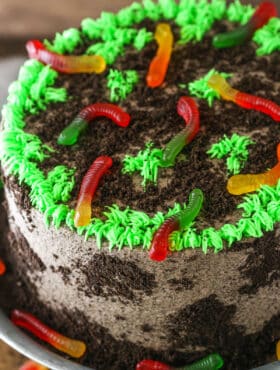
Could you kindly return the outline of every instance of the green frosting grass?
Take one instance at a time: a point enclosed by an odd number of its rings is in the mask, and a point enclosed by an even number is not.
[[[258,56],[270,54],[274,51],[279,50],[280,50],[280,19],[278,18],[272,18],[265,26],[255,32],[253,39],[258,45],[259,46],[256,52]]]
[[[143,177],[142,184],[145,189],[147,182],[151,182],[156,183],[158,176],[158,169],[161,165],[163,156],[163,152],[161,149],[153,148],[153,143],[146,143],[146,146],[144,150],[138,152],[137,156],[132,156],[126,155],[123,161],[123,167],[122,172],[132,174],[139,171],[141,177]]]
[[[186,207],[186,205],[181,206],[175,203],[173,208],[169,209],[165,215],[161,212],[157,212],[152,218],[143,212],[133,210],[128,207],[122,211],[117,205],[112,205],[111,207],[107,207],[107,211],[103,212],[103,216],[105,216],[105,220],[97,219],[92,219],[92,224],[86,227],[79,228],[79,234],[84,234],[86,239],[91,236],[95,236],[99,249],[102,245],[102,242],[105,238],[109,243],[109,248],[112,249],[116,246],[119,250],[124,246],[128,246],[131,248],[142,245],[144,249],[149,248],[154,232],[158,229],[165,219],[175,214]]]
[[[194,0],[189,0],[185,1],[181,1],[179,6],[179,10],[175,20],[176,24],[181,27],[180,34],[181,36],[180,43],[184,43],[192,41],[201,41],[205,34],[212,28],[213,24],[216,20],[222,19],[225,14],[226,8],[226,2],[223,0],[212,0],[210,3],[206,0],[202,0],[198,1]]]
[[[195,96],[199,98],[207,100],[209,106],[212,107],[213,103],[215,99],[219,99],[220,97],[218,93],[208,85],[208,81],[211,76],[215,74],[219,74],[225,78],[232,76],[232,74],[224,73],[214,70],[216,69],[211,69],[206,75],[199,79],[189,83],[188,86],[189,91],[192,96]],[[186,85],[181,83],[180,87],[184,88]]]
[[[110,69],[107,78],[107,86],[110,90],[110,100],[113,102],[117,102],[126,99],[127,95],[132,92],[133,88],[138,81],[138,74],[135,70],[117,71],[119,70]]]
[[[5,125],[4,130],[0,135],[0,158],[8,173],[12,174],[18,177],[20,183],[26,184],[30,189],[30,199],[33,206],[43,213],[47,212],[48,216],[52,216],[54,225],[57,227],[66,219],[62,217],[61,209],[65,211],[69,207],[58,203],[61,201],[68,201],[74,184],[73,175],[73,171],[63,166],[56,166],[47,176],[38,168],[38,164],[48,157],[53,150],[49,147],[43,144],[37,136],[24,132],[24,128],[25,124],[24,119],[26,114],[30,111],[30,107],[36,111],[46,108],[47,103],[51,101],[56,101],[60,102],[61,98],[48,100],[46,98],[50,88],[54,91],[59,90],[49,86],[54,84],[58,73],[34,60],[29,60],[21,67],[18,80],[11,85],[9,89],[8,103],[4,107],[2,112]],[[37,102],[31,103],[37,96]],[[64,96],[66,99],[66,92]]]
[[[122,210],[116,205],[109,206],[100,219],[94,218],[89,226],[75,229],[73,218],[73,212],[67,204],[74,186],[74,170],[63,166],[56,166],[47,175],[37,166],[53,152],[51,148],[43,144],[37,136],[24,132],[25,116],[29,113],[35,113],[46,108],[50,102],[63,102],[67,97],[66,90],[53,87],[57,76],[56,72],[36,61],[30,59],[20,70],[18,80],[10,86],[8,101],[2,111],[5,124],[4,130],[0,135],[0,159],[7,172],[18,177],[20,183],[27,185],[30,189],[30,198],[33,206],[44,214],[47,225],[53,224],[57,228],[64,223],[71,229],[86,237],[95,236],[100,248],[103,241],[107,241],[110,248],[128,246],[132,248],[140,245],[148,249],[154,232],[166,218],[176,213],[186,206],[177,204],[165,214],[158,212],[152,217],[144,213],[127,208]],[[133,45],[139,50],[152,40],[152,34],[143,29],[135,30],[130,27],[146,18],[156,21],[163,19],[173,19],[181,29],[181,42],[200,40],[217,18],[232,17],[226,7],[224,0],[182,0],[178,3],[172,0],[160,0],[157,4],[150,0],[144,0],[143,4],[135,3],[115,14],[104,12],[98,20],[87,19],[82,22],[81,31],[73,29],[57,34],[53,42],[44,41],[48,48],[57,52],[72,52],[85,38],[96,41],[87,52],[103,55],[108,63],[113,63],[117,56],[122,54],[126,45]],[[256,193],[245,196],[238,208],[243,209],[242,218],[234,224],[226,224],[218,229],[210,227],[198,232],[193,224],[188,230],[172,233],[172,249],[201,248],[206,253],[210,247],[216,252],[245,237],[261,237],[264,231],[272,230],[275,223],[280,221],[280,180],[276,187],[264,186]],[[145,167],[144,184],[148,181],[156,181],[158,165],[162,157],[162,152],[149,144],[142,154],[142,168]],[[199,83],[189,86],[194,95],[208,100],[210,106],[216,98],[205,84],[206,75]],[[139,159],[124,159],[128,171],[138,171]],[[273,29],[272,33],[274,36],[278,26],[274,20]],[[238,22],[246,22],[240,14]],[[143,165],[145,157],[148,163]]]
[[[153,37],[153,34],[150,32],[145,29],[147,28],[143,28],[138,31],[136,36],[135,37],[133,42],[133,46],[139,51],[143,49],[145,46],[147,44],[152,41]]]
[[[213,144],[207,152],[211,158],[216,158],[220,159],[226,156],[228,156],[226,163],[229,174],[239,174],[241,170],[245,165],[248,158],[249,154],[247,147],[255,142],[247,136],[241,136],[235,133],[234,133],[231,138],[225,135],[218,143]]]
[[[38,111],[46,109],[48,104],[52,102],[63,102],[67,100],[67,93],[65,88],[54,88],[53,86],[58,76],[57,72],[53,70],[48,66],[43,66],[40,62],[29,61],[25,64],[25,68],[20,69],[19,80],[11,84],[9,88],[8,104],[4,108],[3,113],[5,117],[8,117],[7,122],[15,127],[23,128],[25,124],[24,122],[22,112],[27,113],[36,114]]]
[[[243,25],[247,23],[252,16],[255,10],[251,5],[244,5],[240,3],[240,0],[235,0],[234,2],[230,4],[226,12],[226,15],[227,19],[233,22],[238,22]]]
[[[71,28],[66,30],[61,33],[56,33],[55,38],[53,42],[47,41],[49,40],[44,40],[44,44],[47,48],[49,50],[60,54],[71,53],[75,50],[75,48],[83,43],[80,31],[79,30],[74,28]]]
[[[114,62],[118,56],[123,54],[124,50],[127,45],[133,45],[138,51],[145,47],[145,45],[151,41],[153,37],[152,33],[147,31],[145,28],[142,28],[138,31],[132,28],[112,28],[108,27],[102,34],[103,41],[95,43],[89,47],[86,51],[87,54],[97,54],[103,56],[106,61],[106,63],[110,65],[114,63]],[[89,31],[87,27],[92,24],[90,20],[86,20],[85,24],[86,24],[85,32],[89,35],[91,31],[95,34],[94,30]]]

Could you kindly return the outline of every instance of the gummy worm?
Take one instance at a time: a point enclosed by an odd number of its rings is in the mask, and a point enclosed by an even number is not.
[[[181,230],[190,225],[191,223],[199,213],[202,206],[204,195],[203,197],[203,192],[199,189],[194,189],[190,194],[189,199],[189,203],[185,209],[170,217],[166,219],[154,235],[151,245],[149,255],[151,259],[159,262],[165,260],[169,249],[170,237],[171,233],[177,230]]]
[[[280,359],[280,340],[278,340],[276,347],[276,355],[278,362]]]
[[[191,142],[196,135],[199,130],[200,126],[200,120],[199,111],[197,106],[195,100],[189,97],[184,96],[179,99],[177,105],[177,110],[178,114],[184,118],[186,125],[187,126],[176,135],[167,143],[165,148],[163,152],[163,159],[161,163],[163,167],[168,167],[173,165],[177,156],[186,145]]]
[[[40,321],[34,316],[28,313],[18,310],[13,310],[11,315],[11,319],[14,324],[18,326],[26,329],[40,339],[48,343],[52,346],[60,351],[65,353],[75,358],[79,358],[85,353],[86,349],[85,343],[80,341],[68,338],[58,333],[44,324]]]
[[[242,44],[247,41],[251,39],[253,35],[256,30],[262,27],[268,22],[270,18],[277,16],[277,8],[272,2],[266,1],[261,3],[254,13],[251,18],[246,25],[241,26],[230,32],[219,34],[214,37],[213,42],[213,46],[217,48],[225,48],[234,46]]]
[[[269,100],[259,97],[245,93],[239,91],[231,87],[227,82],[222,76],[218,74],[213,74],[208,81],[208,85],[220,94],[224,100],[231,101],[242,107],[246,109],[256,110],[261,112],[269,116],[274,120],[278,122],[280,121],[280,106],[273,102]]]
[[[94,161],[83,178],[79,193],[76,209],[75,210],[74,223],[76,227],[89,225],[91,218],[91,202],[101,178],[112,165],[113,163],[111,157],[104,156],[100,156]]]
[[[106,66],[106,62],[102,56],[94,55],[88,55],[74,56],[76,55],[67,56],[55,53],[47,50],[43,44],[43,43],[38,40],[31,40],[26,43],[26,47],[29,57],[38,60],[44,64],[49,65],[55,70],[59,72],[71,74],[74,73],[101,73],[105,70]]]
[[[271,169],[264,173],[258,174],[246,174],[236,175],[229,178],[227,185],[227,189],[230,194],[237,195],[255,191],[261,187],[261,185],[268,185],[272,186],[276,185],[280,176],[280,142],[277,147],[277,151],[278,163]]]
[[[136,370],[216,370],[220,369],[223,365],[224,362],[222,358],[219,354],[215,353],[213,353],[198,361],[192,364],[177,368],[165,364],[158,361],[148,360],[144,360],[137,364]]]
[[[165,23],[161,23],[157,25],[155,33],[155,39],[158,44],[158,49],[156,55],[152,60],[150,64],[148,73],[146,77],[146,81],[148,86],[154,88],[160,86],[163,82],[165,78],[169,63],[172,51],[173,41],[173,34],[169,25]]]
[[[0,276],[5,274],[6,270],[6,266],[3,260],[1,258],[0,261]]]
[[[116,105],[108,103],[96,103],[88,106],[81,110],[81,111],[74,119],[61,133],[58,138],[58,144],[65,145],[72,145],[76,143],[80,134],[86,129],[90,121],[98,117],[105,117],[110,119],[116,124],[121,127],[127,127],[130,122],[130,115],[124,111]]]
[[[21,366],[19,370],[47,370],[49,369],[44,366],[34,362],[35,361],[28,360],[30,361],[25,362],[23,366]]]

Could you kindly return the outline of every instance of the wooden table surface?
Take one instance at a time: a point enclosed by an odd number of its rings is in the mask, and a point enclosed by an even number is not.
[[[0,370],[18,370],[20,366],[24,363],[25,360],[23,356],[20,355],[5,344],[4,343],[0,341]]]
[[[25,55],[24,45],[27,39],[32,38],[51,38],[54,32],[59,32],[71,27],[78,27],[82,19],[86,17],[97,17],[102,10],[107,11],[114,11],[133,2],[132,0],[115,0],[111,1],[97,0],[30,0],[26,1],[18,0],[0,0],[0,57],[4,58],[11,55]],[[0,370],[17,370],[24,361],[23,357],[15,352],[0,341]],[[261,0],[244,0],[243,3],[259,4]],[[278,0],[274,2],[278,5],[280,12],[280,5]]]

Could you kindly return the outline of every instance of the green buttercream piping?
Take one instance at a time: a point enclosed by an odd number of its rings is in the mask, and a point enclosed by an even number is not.
[[[137,156],[132,156],[126,155],[123,161],[123,167],[122,172],[131,174],[139,171],[141,177],[143,177],[142,183],[141,183],[144,188],[149,181],[155,183],[157,182],[158,173],[158,169],[161,165],[162,161],[163,152],[161,149],[153,148],[153,143],[150,142],[145,145],[145,149],[138,152]]]
[[[82,20],[81,24],[81,28],[84,35],[91,40],[94,39],[100,38],[103,30],[101,26],[97,20],[94,20],[90,18],[86,18]]]
[[[75,171],[72,169],[68,169],[66,166],[60,165],[58,166],[57,166],[52,170],[48,173],[47,179],[50,183],[53,190],[53,198],[55,202],[62,201],[62,202],[66,202],[70,199],[72,190],[73,190],[75,184],[74,177],[74,175],[73,177]]]
[[[265,26],[255,32],[253,39],[258,45],[259,46],[257,50],[256,51],[257,55],[264,55],[271,54],[273,51],[280,50],[280,19],[278,18],[272,18]]]
[[[35,82],[30,86],[29,90],[29,94],[25,96],[24,110],[32,114],[36,114],[40,110],[45,110],[48,103],[53,102],[63,102],[67,100],[67,93],[65,88],[57,88],[51,87],[55,82],[59,74],[48,66],[44,66],[39,73]]]
[[[177,25],[181,26],[180,32],[181,36],[180,43],[185,43],[191,41],[199,41],[203,38],[207,31],[211,29],[215,20],[223,18],[226,8],[226,4],[224,0],[212,0],[212,2],[208,2],[207,0],[201,0],[199,1],[191,0],[184,2],[179,7],[179,11],[176,17],[175,21]]]
[[[213,144],[207,152],[211,158],[216,158],[220,159],[226,156],[228,156],[226,163],[229,174],[238,174],[245,165],[248,158],[249,154],[247,147],[255,142],[247,136],[241,136],[235,133],[234,133],[230,139],[226,134],[218,143]]]
[[[253,14],[255,10],[251,5],[242,5],[239,0],[235,0],[234,2],[230,4],[226,12],[226,16],[229,21],[234,22],[238,22],[242,24],[242,25],[247,23]]]
[[[54,84],[58,74],[34,60],[29,60],[20,69],[18,81],[12,84],[9,90],[8,102],[3,108],[2,112],[5,124],[5,129],[0,135],[0,158],[8,173],[12,174],[18,177],[20,183],[24,183],[30,187],[30,199],[35,208],[44,213],[47,210],[53,207],[53,212],[62,205],[56,204],[60,200],[68,200],[74,184],[72,176],[74,170],[68,170],[63,166],[59,166],[49,173],[47,179],[39,168],[36,162],[41,162],[50,155],[48,153],[53,150],[42,143],[38,136],[26,133],[22,129],[25,127],[24,118],[28,110],[27,100],[38,99],[37,109],[41,108],[41,101],[46,99],[45,94],[51,92],[52,96],[47,98],[47,102],[51,101],[55,101],[55,88],[47,86]],[[26,100],[23,100],[18,97],[18,91],[27,93],[24,96]],[[54,220],[57,227],[62,221],[60,215],[59,218]],[[58,212],[54,213],[57,218]]]
[[[137,30],[136,30],[132,28],[109,28],[103,31],[102,38],[105,42],[110,41],[108,42],[113,41],[120,45],[124,46],[131,43],[135,38],[137,34]]]
[[[82,44],[82,40],[80,31],[79,30],[74,28],[70,28],[61,33],[56,33],[55,38],[52,43],[47,40],[44,40],[44,43],[47,49],[53,52],[55,52],[61,54],[70,53],[74,51],[76,47]]]
[[[135,85],[138,81],[138,74],[136,71],[132,70],[120,71],[112,69],[111,68],[107,77],[107,86],[110,90],[110,100],[114,102],[120,101],[125,99],[129,93],[131,93]]]
[[[177,251],[187,248],[201,248],[206,253],[210,247],[214,252],[218,252],[224,248],[226,242],[230,246],[235,242],[240,240],[245,237],[261,237],[265,231],[273,230],[274,224],[280,221],[280,180],[275,187],[263,185],[257,193],[247,195],[243,198],[243,202],[238,207],[244,210],[242,217],[236,224],[224,224],[219,230],[212,227],[207,228],[198,233],[195,228],[191,227],[186,231],[182,233],[178,232],[171,237],[172,241],[172,249]]]
[[[120,249],[127,244],[131,249],[141,244],[146,250],[150,245],[154,232],[158,229],[165,219],[175,214],[184,208],[185,208],[185,205],[181,206],[175,203],[173,208],[169,209],[165,215],[161,212],[157,212],[152,218],[143,212],[133,210],[128,207],[122,211],[117,205],[112,205],[111,207],[107,207],[108,211],[103,212],[103,214],[106,218],[104,221],[100,219],[93,219],[91,225],[84,227],[78,229],[80,234],[84,234],[86,239],[91,236],[94,235],[97,241],[98,247],[101,248],[103,239],[109,241],[109,248],[112,249],[116,247]]]
[[[89,18],[84,19],[81,24],[82,33],[91,40],[100,40],[89,47],[86,52],[88,54],[95,54],[103,56],[108,64],[113,64],[117,57],[124,54],[124,47],[131,44],[135,46],[137,50],[141,50],[145,45],[153,39],[153,35],[144,29],[138,31],[130,27],[146,18],[156,21],[167,19],[174,19],[181,30],[181,44],[191,40],[196,41],[201,40],[205,33],[210,30],[215,20],[221,19],[225,14],[226,8],[226,4],[225,0],[212,0],[210,3],[206,0],[195,0],[181,1],[178,5],[175,0],[159,0],[158,4],[151,0],[144,0],[142,4],[134,3],[128,7],[122,9],[116,14],[106,12],[102,12],[100,18],[96,20]]]
[[[138,30],[131,28],[125,28],[107,27],[102,34],[102,38],[103,42],[99,42],[92,45],[87,48],[86,53],[89,54],[97,54],[103,56],[108,64],[113,64],[117,57],[123,54],[125,46],[130,45],[134,45],[139,51],[148,43],[153,40],[153,33],[147,32],[145,28]]]
[[[153,36],[152,32],[147,31],[146,28],[142,28],[138,31],[133,43],[134,47],[139,51],[143,49],[145,46],[147,44],[152,41],[153,37]]]
[[[117,18],[117,22],[120,27],[128,27],[136,23],[140,23],[146,16],[146,13],[141,4],[137,3],[134,3],[129,6],[122,9],[118,12],[116,16]]]
[[[212,0],[212,2],[210,4],[211,9],[213,16],[215,20],[220,20],[225,16],[226,12],[226,1],[222,0]]]
[[[44,109],[51,100],[62,101],[67,97],[61,90],[53,87],[56,78],[54,72],[47,72],[47,68],[37,61],[31,60],[26,62],[20,71],[18,81],[12,84],[9,90],[8,102],[3,109],[5,131],[0,134],[0,159],[9,172],[17,176],[20,182],[30,187],[30,199],[35,208],[44,213],[47,224],[51,223],[57,228],[64,223],[72,230],[76,230],[79,235],[84,234],[86,238],[94,234],[100,247],[103,241],[109,241],[109,248],[128,246],[132,248],[141,245],[145,248],[149,247],[154,233],[165,219],[186,206],[176,204],[165,215],[159,211],[152,218],[145,213],[127,208],[122,210],[116,205],[110,206],[101,219],[94,218],[89,226],[76,229],[73,220],[74,211],[68,205],[63,203],[69,200],[74,184],[74,170],[58,165],[46,175],[38,168],[38,163],[44,160],[52,149],[42,144],[39,138],[23,131],[25,125],[24,118],[30,107],[35,110]],[[178,5],[173,1],[162,0],[157,4],[150,0],[144,0],[143,5],[136,3],[116,14],[103,12],[98,20],[86,19],[82,22],[82,32],[85,37],[102,41],[92,46],[90,53],[98,54],[103,51],[106,60],[113,62],[117,56],[123,53],[125,44],[132,44],[139,50],[152,39],[152,34],[143,29],[136,32],[128,27],[141,21],[146,17],[156,21],[165,18],[170,19],[175,17],[176,22],[181,28],[182,41],[199,40],[212,25],[215,19],[221,19],[226,13],[224,0],[213,0],[209,3],[205,0],[181,0]],[[275,223],[280,221],[280,180],[275,187],[263,186],[258,192],[245,196],[238,208],[243,209],[242,218],[234,224],[225,224],[219,229],[209,227],[200,232],[192,225],[185,231],[172,233],[172,249],[201,248],[206,253],[210,247],[216,252],[220,251],[226,244],[230,246],[244,237],[261,237],[264,231],[272,230]],[[158,166],[163,154],[160,150],[146,147],[155,159],[148,164],[143,181],[156,181]],[[56,38],[49,46],[55,48],[64,48],[68,51],[75,46],[63,42],[69,37],[69,29]],[[207,99],[210,106],[216,97],[207,92],[208,87],[202,84],[194,87],[193,95]],[[272,19],[267,26],[273,28],[271,40],[279,29],[278,21]],[[73,31],[77,35],[73,37],[78,46],[81,35]],[[25,101],[33,101],[37,98],[41,101],[37,104]],[[137,167],[132,160],[129,168]],[[119,32],[120,42],[115,43]],[[240,18],[240,23],[245,21]]]
[[[199,98],[206,99],[208,103],[209,106],[212,107],[214,100],[219,98],[219,94],[213,89],[209,87],[208,83],[207,83],[210,77],[214,74],[219,74],[223,76],[225,78],[232,76],[232,74],[224,73],[219,72],[214,69],[211,69],[206,75],[199,79],[189,83],[188,86],[189,91],[192,96],[195,96]],[[184,87],[187,85],[182,84],[179,86]]]
[[[161,11],[164,18],[167,19],[173,19],[177,16],[179,9],[179,7],[175,0],[158,0],[159,6],[161,7]]]
[[[105,60],[108,65],[109,65],[113,64],[118,56],[123,54],[124,53],[124,49],[122,44],[115,41],[109,41],[107,42],[102,42],[91,45],[86,51],[86,54],[94,54],[102,56]]]
[[[143,6],[146,12],[146,17],[154,21],[158,21],[161,17],[162,15],[161,11],[161,7],[157,4],[155,3],[151,0],[143,0]]]

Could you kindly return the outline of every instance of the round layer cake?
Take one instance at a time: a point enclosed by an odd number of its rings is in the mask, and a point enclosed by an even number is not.
[[[219,98],[204,81],[214,70],[224,74],[236,89],[271,100],[279,104],[280,54],[272,49],[267,56],[257,41],[262,37],[256,33],[253,41],[227,49],[215,49],[211,42],[215,34],[233,29],[250,18],[254,9],[239,4],[226,8],[224,1],[198,2],[163,0],[156,4],[149,1],[134,4],[116,14],[103,13],[99,20],[84,19],[79,30],[71,29],[56,37],[53,42],[45,42],[47,49],[62,54],[99,54],[105,58],[108,68],[101,74],[65,74],[57,72],[35,60],[28,61],[21,69],[18,81],[11,86],[7,105],[4,109],[0,153],[10,229],[7,254],[21,281],[20,289],[15,289],[13,307],[27,310],[58,331],[87,343],[87,352],[80,362],[98,369],[134,369],[138,361],[149,357],[178,367],[217,351],[225,359],[225,369],[248,369],[269,361],[274,354],[276,340],[280,337],[279,272],[280,198],[279,185],[262,187],[256,192],[237,196],[227,192],[228,177],[238,173],[249,174],[264,173],[278,163],[276,150],[279,139],[279,125],[269,116],[254,110],[248,110]],[[153,235],[164,220],[186,206],[191,191],[200,188],[204,195],[203,208],[190,227],[172,235],[168,257],[161,263],[149,259],[149,249]],[[128,127],[119,127],[106,118],[99,118],[91,122],[73,146],[58,145],[57,140],[62,131],[84,107],[97,102],[110,102],[118,105],[132,117]],[[185,122],[175,109],[181,96],[192,96],[196,101],[200,114],[200,130],[191,143],[185,146],[173,165],[167,168],[160,166],[162,151],[173,136],[185,127]],[[76,228],[73,220],[80,184],[91,163],[98,157],[103,155],[112,157],[113,166],[102,178],[92,203],[92,222],[88,226]],[[170,24],[175,41],[164,84],[157,88],[149,88],[146,84],[147,71],[157,49],[153,34],[159,21]],[[279,20],[274,18],[267,26],[270,31]],[[221,153],[215,156],[214,144],[220,145]]]

